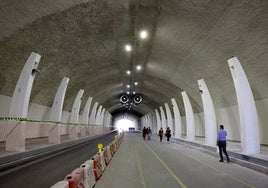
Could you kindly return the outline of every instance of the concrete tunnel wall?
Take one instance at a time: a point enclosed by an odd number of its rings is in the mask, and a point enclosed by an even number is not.
[[[240,141],[239,120],[239,115],[237,105],[226,107],[224,108],[216,109],[217,125],[224,124],[225,128],[228,132],[228,140]],[[268,111],[268,98],[255,101],[257,109],[259,119],[260,129],[260,143],[268,145],[268,117],[266,113],[264,113]],[[45,106],[33,103],[30,103],[28,117],[28,119],[41,120],[47,120],[50,111],[50,107]],[[203,112],[194,114],[195,118],[195,125],[196,129],[195,132],[196,136],[204,136],[204,116]],[[6,96],[0,94],[0,117],[8,116],[8,113],[11,100],[11,97]],[[48,136],[42,134],[42,129],[36,127],[32,127],[27,129],[27,138],[33,138],[43,136]],[[66,123],[69,122],[69,118],[70,112],[63,111],[62,122]],[[186,134],[186,123],[185,116],[182,116],[182,134]],[[66,134],[67,130],[62,129],[62,134]]]

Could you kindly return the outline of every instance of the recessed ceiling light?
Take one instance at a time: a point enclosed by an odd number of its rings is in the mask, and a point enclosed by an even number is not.
[[[127,88],[130,88],[130,85],[127,85]]]
[[[132,71],[128,70],[127,69],[126,74],[130,75],[132,73],[130,72]]]
[[[138,85],[138,82],[135,82],[134,85]]]
[[[125,50],[128,52],[132,50],[132,46],[128,44],[126,45],[125,46]]]
[[[136,94],[136,92],[133,92],[133,94]]]
[[[148,34],[147,31],[143,30],[140,32],[140,38],[143,39],[147,38]]]
[[[142,66],[141,68],[141,65],[137,65],[136,68],[137,70],[141,70]]]
[[[129,94],[129,91],[127,91],[127,94]]]

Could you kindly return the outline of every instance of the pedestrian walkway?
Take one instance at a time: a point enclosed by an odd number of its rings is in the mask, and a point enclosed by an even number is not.
[[[238,188],[247,187],[255,187],[266,188],[268,184],[268,175],[233,163],[222,163],[218,162],[218,157],[178,144],[174,142],[167,143],[165,139],[163,143],[160,143],[157,136],[151,137],[151,140],[143,140],[141,133],[126,133],[124,139],[117,152],[103,174],[100,180],[96,183],[95,188],[116,188],[120,187],[137,188],[161,188],[165,187],[169,188],[186,187],[196,188],[205,187],[215,187],[219,188],[224,187],[234,187]]]

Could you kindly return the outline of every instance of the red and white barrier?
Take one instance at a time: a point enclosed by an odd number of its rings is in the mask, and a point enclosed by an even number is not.
[[[102,151],[99,153],[98,154],[100,157],[100,162],[102,167],[102,171],[104,171],[106,167],[106,165],[104,157],[104,151]]]
[[[95,184],[96,183],[94,173],[93,164],[93,160],[90,160],[86,161],[83,165],[82,163],[81,168],[85,169],[84,170],[84,182],[85,188],[92,188]]]
[[[92,157],[94,170],[95,180],[97,181],[100,177],[102,174],[102,169],[101,160],[99,155],[94,155],[96,156]]]
[[[84,169],[82,168],[77,168],[79,169],[75,169],[72,173],[67,175],[64,180],[69,182],[69,188],[84,188]]]
[[[110,146],[108,145],[106,147],[107,149],[107,151],[109,162],[112,158],[112,154],[111,153]]]
[[[88,160],[80,166],[80,168],[75,169],[72,173],[67,175],[64,180],[57,183],[50,188],[93,188],[96,182],[101,176],[106,167],[116,152],[122,141],[124,135],[122,132],[117,138],[108,145],[104,147],[102,151],[98,153],[93,157],[89,160]]]
[[[110,146],[111,155],[114,156],[116,150],[114,142],[112,142],[108,145]]]
[[[103,148],[103,152],[105,164],[107,166],[109,163],[110,159],[109,158],[108,151],[108,147],[107,146]]]

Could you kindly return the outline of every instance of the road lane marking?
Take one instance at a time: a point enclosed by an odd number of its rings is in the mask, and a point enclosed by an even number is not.
[[[144,142],[143,142],[146,147],[150,150],[161,163],[167,170],[177,182],[180,186],[182,188],[187,188],[187,186],[180,180],[181,179],[177,177],[175,173],[171,170],[165,162],[155,153],[149,145]]]
[[[133,146],[133,149],[135,156],[137,160],[138,165],[138,169],[141,175],[142,182],[143,186],[143,188],[146,188],[146,185],[144,176],[141,163],[136,151],[136,150]]]

